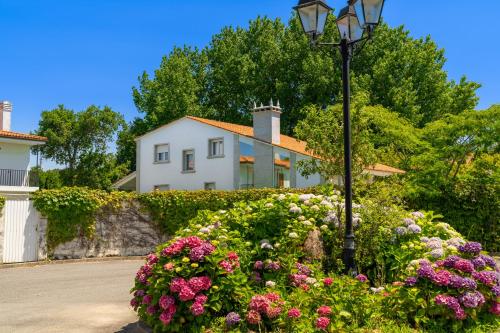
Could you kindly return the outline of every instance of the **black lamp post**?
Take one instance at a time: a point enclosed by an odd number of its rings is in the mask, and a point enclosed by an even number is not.
[[[356,270],[355,259],[355,240],[352,221],[352,173],[350,107],[350,84],[349,69],[354,47],[359,43],[371,39],[373,30],[379,23],[384,3],[384,0],[348,0],[348,6],[341,9],[336,22],[341,38],[340,43],[317,43],[317,38],[323,33],[327,18],[331,8],[322,0],[300,0],[298,5],[294,8],[298,13],[305,33],[309,35],[315,45],[334,47],[339,47],[342,57],[343,103],[344,131],[344,149],[345,177],[344,181],[345,195],[346,225],[343,258],[346,273],[355,274]]]

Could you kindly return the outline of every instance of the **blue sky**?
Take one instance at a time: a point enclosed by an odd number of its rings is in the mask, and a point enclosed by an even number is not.
[[[151,72],[158,66],[162,56],[168,53],[174,45],[192,45],[202,47],[225,25],[246,25],[249,20],[259,15],[281,18],[287,22],[296,0],[250,0],[246,1],[224,0],[211,1],[193,0],[186,1],[170,0],[73,0],[69,1],[57,0],[0,0],[0,39],[1,43],[0,62],[0,98],[13,101],[13,130],[27,132],[35,129],[42,110],[53,108],[60,104],[79,110],[91,104],[110,106],[130,120],[138,114],[131,99],[131,87],[136,84],[138,76],[145,70]],[[416,1],[386,0],[384,19],[392,26],[405,25],[416,38],[429,35],[446,50],[447,68],[450,78],[458,80],[463,75],[484,85],[479,91],[481,109],[500,102],[500,42],[495,31],[500,5],[499,0],[484,0],[479,7],[475,1],[455,0],[422,0]],[[329,4],[338,8],[346,2],[329,0]]]

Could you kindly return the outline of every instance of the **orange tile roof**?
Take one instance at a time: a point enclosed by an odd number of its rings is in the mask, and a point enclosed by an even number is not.
[[[1,131],[0,129],[0,137],[14,139],[15,139],[44,142],[48,141],[49,140],[45,137],[35,135],[20,133],[9,131]]]
[[[241,135],[255,139],[254,136],[254,132],[252,127],[241,125],[201,118],[192,116],[187,116],[187,118],[203,123],[219,128]],[[315,155],[306,150],[306,142],[286,135],[280,135],[280,144],[272,144],[275,146],[308,156],[315,157]],[[405,171],[392,167],[381,164],[376,164],[366,168],[369,170],[387,172],[402,174],[406,173]]]
[[[254,164],[255,159],[254,158],[253,156],[240,156],[240,163]],[[290,169],[290,161],[286,160],[275,160],[275,165],[283,167],[287,169]]]

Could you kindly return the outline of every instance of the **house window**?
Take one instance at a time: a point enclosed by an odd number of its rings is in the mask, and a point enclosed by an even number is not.
[[[162,184],[164,185],[155,185],[154,188],[155,191],[169,191],[170,189],[170,185],[166,184]]]
[[[183,172],[194,172],[195,170],[195,159],[194,150],[184,150],[183,153]]]
[[[214,182],[207,182],[206,184],[205,182],[204,189],[207,190],[215,190],[216,188],[216,183]]]
[[[215,138],[209,140],[209,156],[210,158],[223,157],[224,155],[224,142],[223,138]]]
[[[170,149],[169,144],[158,144],[160,145],[155,145],[155,163],[166,163],[170,162]]]

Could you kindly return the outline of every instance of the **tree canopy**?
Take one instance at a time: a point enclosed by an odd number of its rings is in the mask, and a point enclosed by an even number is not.
[[[135,156],[135,147],[130,137],[136,136],[186,115],[195,115],[212,119],[243,124],[251,124],[252,104],[279,99],[283,109],[282,120],[282,133],[291,134],[299,121],[305,118],[304,108],[310,105],[325,106],[341,103],[341,93],[340,56],[336,50],[311,48],[298,20],[294,15],[286,25],[280,19],[272,20],[263,16],[250,21],[247,28],[235,27],[226,27],[213,37],[209,45],[202,49],[186,47],[174,49],[163,58],[159,67],[152,76],[145,72],[139,78],[138,86],[133,88],[134,103],[143,115],[132,122],[122,140],[118,144],[118,152],[121,161],[133,163]],[[354,93],[363,93],[368,97],[367,105],[379,105],[396,113],[410,124],[418,128],[447,114],[455,114],[475,108],[477,101],[476,90],[480,85],[463,78],[458,82],[450,81],[443,67],[445,62],[444,52],[429,38],[415,39],[402,27],[392,28],[383,23],[375,32],[375,38],[358,51],[353,60],[351,73]],[[333,20],[329,20],[323,38],[329,41],[338,39],[338,32]]]
[[[108,144],[124,124],[123,116],[108,107],[100,108],[96,106],[91,106],[80,112],[65,108],[62,104],[53,110],[43,111],[36,134],[49,138],[47,144],[34,148],[41,152],[43,157],[48,158],[67,167],[59,172],[63,185],[78,185],[99,188],[108,188],[112,181],[120,177],[126,170],[126,165],[118,165],[114,155],[108,152]]]

